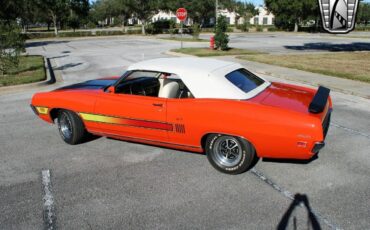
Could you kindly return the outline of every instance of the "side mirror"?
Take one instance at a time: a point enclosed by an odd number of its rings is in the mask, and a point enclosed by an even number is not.
[[[113,86],[109,86],[106,91],[108,93],[115,93],[115,87]]]

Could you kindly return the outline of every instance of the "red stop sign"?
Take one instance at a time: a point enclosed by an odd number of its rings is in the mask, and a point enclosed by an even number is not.
[[[176,17],[181,21],[185,21],[187,17],[187,10],[184,8],[180,8],[178,9],[177,9],[176,13]]]

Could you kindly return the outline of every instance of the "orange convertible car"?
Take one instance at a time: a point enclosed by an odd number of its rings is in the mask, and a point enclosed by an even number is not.
[[[47,93],[38,93],[33,96],[31,107],[40,118],[50,123],[57,122],[61,137],[67,144],[79,144],[87,133],[172,148],[196,152],[205,152],[211,164],[220,171],[232,174],[242,173],[248,169],[256,157],[272,158],[311,159],[324,145],[324,141],[329,125],[332,106],[328,88],[321,87],[317,90],[298,86],[268,81],[253,74],[239,64],[210,59],[196,58],[162,58],[132,64],[121,77],[102,78],[68,86]]]

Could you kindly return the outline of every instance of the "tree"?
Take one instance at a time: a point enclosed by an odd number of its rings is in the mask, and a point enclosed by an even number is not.
[[[89,1],[87,0],[70,0],[69,6],[70,12],[70,14],[68,20],[68,24],[74,31],[74,33],[76,29],[80,27],[81,23],[82,22],[86,22],[85,20],[88,18],[90,6],[89,5]]]
[[[0,18],[1,20],[10,21],[15,20],[20,14],[21,13],[20,10],[18,6],[20,6],[21,2],[20,0],[1,0],[0,14]]]
[[[107,20],[107,24],[110,25],[112,21],[112,18],[119,15],[119,11],[115,0],[98,0],[93,4],[91,13],[92,13],[95,20],[98,21],[102,21]]]
[[[359,2],[359,7],[357,15],[357,23],[361,23],[366,25],[369,23],[370,19],[370,3]]]
[[[87,0],[70,0],[69,7],[72,12],[79,18],[82,19],[87,18],[87,17],[89,13],[90,8],[89,1]]]
[[[215,16],[215,0],[169,0],[167,6],[171,11],[176,11],[177,8],[183,7],[187,9],[188,14],[188,18],[192,18],[193,22],[202,25],[206,24],[209,19]]]
[[[228,24],[225,16],[219,16],[217,20],[217,22],[215,30],[215,43],[216,49],[219,49],[224,51],[228,49],[228,45],[229,39],[227,34],[226,33],[228,26]]]
[[[137,18],[141,21],[142,25],[142,34],[145,35],[145,27],[148,22],[152,16],[159,12],[160,8],[160,4],[158,0],[133,0],[130,5],[131,8]]]
[[[69,7],[68,0],[37,0],[37,6],[41,9],[45,10],[52,21],[54,26],[54,31],[55,35],[58,35],[58,24],[65,15],[68,10]]]
[[[122,23],[122,28],[124,31],[126,19],[127,20],[133,13],[133,10],[131,6],[132,6],[133,2],[132,0],[114,0],[114,4],[117,10],[117,14],[116,16],[120,17]]]
[[[22,25],[23,31],[24,32],[26,32],[28,28],[28,25],[36,20],[36,15],[38,11],[37,7],[34,0],[21,0],[19,1],[20,3],[19,8],[20,12],[18,15],[17,19],[20,19],[20,24]]]
[[[259,14],[259,11],[257,7],[252,3],[236,2],[233,9],[237,14],[236,20],[236,24],[241,16],[242,17],[244,22],[244,23],[248,23],[251,17],[255,16],[255,15]]]
[[[265,4],[268,10],[272,12],[276,17],[275,21],[277,26],[283,28],[290,28],[294,27],[294,32],[298,32],[298,27],[301,22],[309,17],[309,16],[316,15],[318,7],[317,0],[304,0],[306,1],[298,0],[265,0]]]

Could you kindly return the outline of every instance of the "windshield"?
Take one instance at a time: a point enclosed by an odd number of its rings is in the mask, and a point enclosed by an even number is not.
[[[253,90],[264,83],[265,81],[262,79],[256,76],[245,69],[238,69],[226,75],[226,78],[233,84],[240,89],[246,93],[247,93]]]

